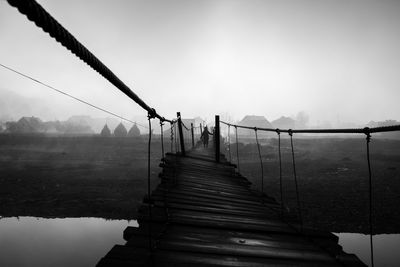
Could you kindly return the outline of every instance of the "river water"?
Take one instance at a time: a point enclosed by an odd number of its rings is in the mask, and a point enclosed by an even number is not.
[[[382,234],[373,236],[374,258],[374,263],[375,267],[396,267],[400,266],[400,234]],[[360,234],[356,233],[334,233],[339,236],[339,243],[343,248],[344,252],[356,254],[363,262],[369,266],[371,266],[370,253],[370,239],[369,235]]]
[[[116,244],[125,244],[122,236],[123,230],[128,226],[137,226],[137,221],[115,220],[107,220],[100,218],[64,218],[50,219],[30,217],[0,218],[0,266],[14,267],[29,266],[57,266],[61,267],[68,266],[93,266]],[[376,267],[395,267],[400,266],[400,234],[374,235],[374,254]],[[339,243],[346,252],[355,254],[365,263],[370,265],[369,235],[350,233],[336,233],[339,237]]]
[[[137,225],[136,221],[116,220],[107,220],[100,218],[63,218],[49,219],[29,217],[0,218],[0,266],[14,267],[15,266],[57,266],[61,267],[66,266],[95,266],[98,261],[116,244],[124,244],[123,236],[123,231],[128,225],[131,226]]]

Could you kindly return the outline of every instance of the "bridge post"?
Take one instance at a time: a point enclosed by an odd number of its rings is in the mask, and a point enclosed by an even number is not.
[[[215,127],[214,136],[215,144],[215,158],[216,162],[220,162],[220,124],[219,115],[216,115],[215,118]]]
[[[192,143],[192,147],[193,149],[195,145],[194,140],[194,127],[192,122],[191,125],[191,131]]]
[[[185,155],[185,149],[183,133],[182,127],[182,123],[181,116],[180,112],[177,112],[178,124],[178,128],[180,139],[181,151],[182,155]]]
[[[200,124],[200,134],[202,137],[203,134],[203,130],[201,122]]]

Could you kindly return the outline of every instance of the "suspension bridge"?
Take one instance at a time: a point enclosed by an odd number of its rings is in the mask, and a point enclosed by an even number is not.
[[[338,243],[338,237],[328,232],[318,231],[304,227],[297,184],[296,163],[293,140],[293,134],[312,133],[341,133],[365,135],[366,139],[369,189],[369,215],[371,258],[372,266],[374,265],[373,252],[372,174],[370,165],[369,148],[372,134],[379,132],[400,131],[400,125],[386,127],[353,129],[271,129],[241,126],[221,121],[216,115],[213,130],[213,141],[208,148],[196,139],[202,134],[194,134],[195,129],[203,130],[202,126],[186,126],[182,121],[180,113],[174,119],[166,119],[149,106],[127,86],[105,65],[35,1],[8,0],[8,4],[15,7],[30,20],[86,63],[146,111],[149,124],[147,193],[139,210],[138,227],[129,227],[123,232],[126,245],[116,245],[98,262],[97,266],[276,266],[366,266],[355,255],[346,253]],[[230,128],[234,127],[238,144],[237,128],[254,130],[261,167],[262,184],[264,180],[263,164],[258,137],[260,131],[276,133],[278,138],[281,199],[277,201],[263,192],[263,185],[260,192],[251,188],[251,184],[240,172],[239,150],[236,145],[237,162],[234,164],[221,153],[221,124],[228,126],[228,150],[231,155]],[[296,219],[286,220],[294,214],[286,214],[282,196],[282,173],[280,139],[283,132],[290,136],[294,179],[298,206]],[[165,154],[163,141],[161,144],[162,153],[160,182],[156,189],[151,192],[150,181],[150,166],[151,122],[157,118],[161,126],[161,135],[163,135],[163,125],[169,122],[171,131],[171,152]],[[105,112],[112,113],[92,105],[92,106]]]

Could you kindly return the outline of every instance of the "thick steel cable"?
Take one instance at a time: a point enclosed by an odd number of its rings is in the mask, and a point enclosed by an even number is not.
[[[147,176],[147,185],[148,203],[149,221],[148,234],[149,250],[152,255],[152,231],[151,227],[152,223],[152,210],[151,189],[151,169],[150,165],[151,159],[151,137],[152,133],[151,126],[151,119],[153,118],[150,113],[148,116],[149,131],[148,144],[148,160],[147,165],[148,163]]]
[[[282,174],[282,166],[281,149],[281,137],[279,129],[276,129],[276,130],[278,137],[278,146],[279,164],[279,174],[280,192],[280,199],[281,205],[280,203],[281,211],[281,217],[283,217],[284,206],[283,199],[283,191]]]
[[[232,126],[228,125],[228,143],[229,157],[229,161],[232,162],[231,151],[231,144],[230,131],[230,127]]]
[[[156,117],[164,121],[168,121],[157,113],[156,110],[150,107],[140,98],[126,85],[106,66],[58,22],[39,4],[33,0],[8,0],[8,3],[12,6],[17,8],[19,12],[27,16],[28,19],[34,22],[34,23],[58,42],[69,50],[96,71],[127,96],[148,112],[152,117]]]
[[[258,152],[261,166],[261,191],[263,197],[264,191],[264,172],[263,163],[262,159],[260,146],[258,138],[257,130],[256,128],[254,129],[255,133],[256,140]]]
[[[237,161],[237,165],[238,171],[240,174],[240,167],[239,152],[239,148],[238,137],[237,126],[233,126],[235,127],[236,135],[236,147]]]
[[[303,231],[303,222],[301,208],[299,194],[297,178],[296,168],[294,151],[293,140],[293,134],[290,130],[289,133],[291,144],[292,160],[293,166],[293,170],[295,186],[297,202],[298,210],[298,214],[300,222],[301,227],[301,231]]]
[[[163,125],[164,125],[163,121],[160,120],[160,125],[161,131],[160,129],[161,135],[161,147],[162,155],[161,160],[164,161],[164,140],[163,129]]]
[[[367,156],[368,169],[369,179],[369,220],[370,244],[370,248],[371,266],[374,267],[374,263],[373,242],[373,204],[372,193],[373,195],[372,188],[372,175],[370,159],[370,147],[371,135],[368,128],[365,129],[366,139],[366,146],[367,152],[366,150]]]
[[[96,109],[103,112],[123,120],[142,127],[143,128],[147,129],[147,126],[141,124],[123,117],[115,113],[100,107],[89,102],[81,99],[54,87],[39,80],[21,72],[0,63],[0,66],[16,74],[20,75],[20,76],[35,82],[54,91],[66,96],[77,101]]]

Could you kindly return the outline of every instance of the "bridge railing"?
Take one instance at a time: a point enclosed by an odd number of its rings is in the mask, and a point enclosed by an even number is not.
[[[264,166],[261,153],[260,142],[258,136],[258,131],[276,133],[278,140],[279,172],[280,203],[281,216],[283,216],[284,209],[283,194],[282,171],[281,135],[281,133],[286,133],[289,135],[293,169],[298,216],[300,222],[301,232],[303,229],[303,217],[301,211],[300,198],[296,168],[296,162],[294,149],[293,134],[362,134],[366,136],[366,157],[368,169],[368,194],[369,224],[371,259],[372,266],[374,265],[373,252],[373,215],[372,176],[370,156],[370,145],[372,134],[377,133],[383,133],[387,132],[400,131],[400,125],[396,125],[370,128],[368,127],[363,128],[341,129],[288,129],[252,127],[239,125],[226,122],[219,120],[219,116],[216,116],[215,122],[216,132],[220,133],[220,124],[224,124],[228,127],[227,134],[228,149],[229,155],[229,160],[232,161],[231,148],[231,135],[230,128],[233,127],[235,131],[236,145],[236,161],[238,170],[240,173],[240,166],[238,134],[238,129],[245,129],[254,131],[254,137],[256,142],[258,155],[261,167],[261,193],[264,194]],[[215,159],[218,163],[220,152],[220,144],[216,142],[216,155]]]
[[[160,115],[155,109],[151,107],[135,93],[124,83],[104,64],[55,19],[39,4],[33,0],[26,0],[22,1],[16,0],[6,0],[10,5],[17,8],[19,12],[23,14],[45,32],[87,64],[122,92],[146,111],[147,111],[148,129],[147,169],[147,194],[150,199],[151,194],[151,183],[150,178],[151,172],[150,168],[151,150],[151,143],[153,134],[151,120],[158,119],[160,123],[161,133],[161,147],[162,159],[164,159],[165,152],[164,143],[164,136],[163,127],[164,123],[170,123],[171,130],[170,134],[171,142],[171,152],[175,146],[175,152],[178,152],[177,135],[177,128],[178,128],[180,140],[180,151],[184,156],[185,152],[185,139],[183,133],[180,113],[178,113],[176,119],[167,119]],[[90,103],[79,99],[71,95],[56,89],[28,76],[13,70],[15,72],[32,80],[62,93],[74,99],[115,116],[115,113],[109,112]],[[151,252],[153,246],[152,239],[151,226],[149,229],[149,248]],[[152,215],[151,209],[152,207],[152,201],[149,199],[149,212],[150,218]],[[192,145],[194,141],[194,132],[192,135]]]

